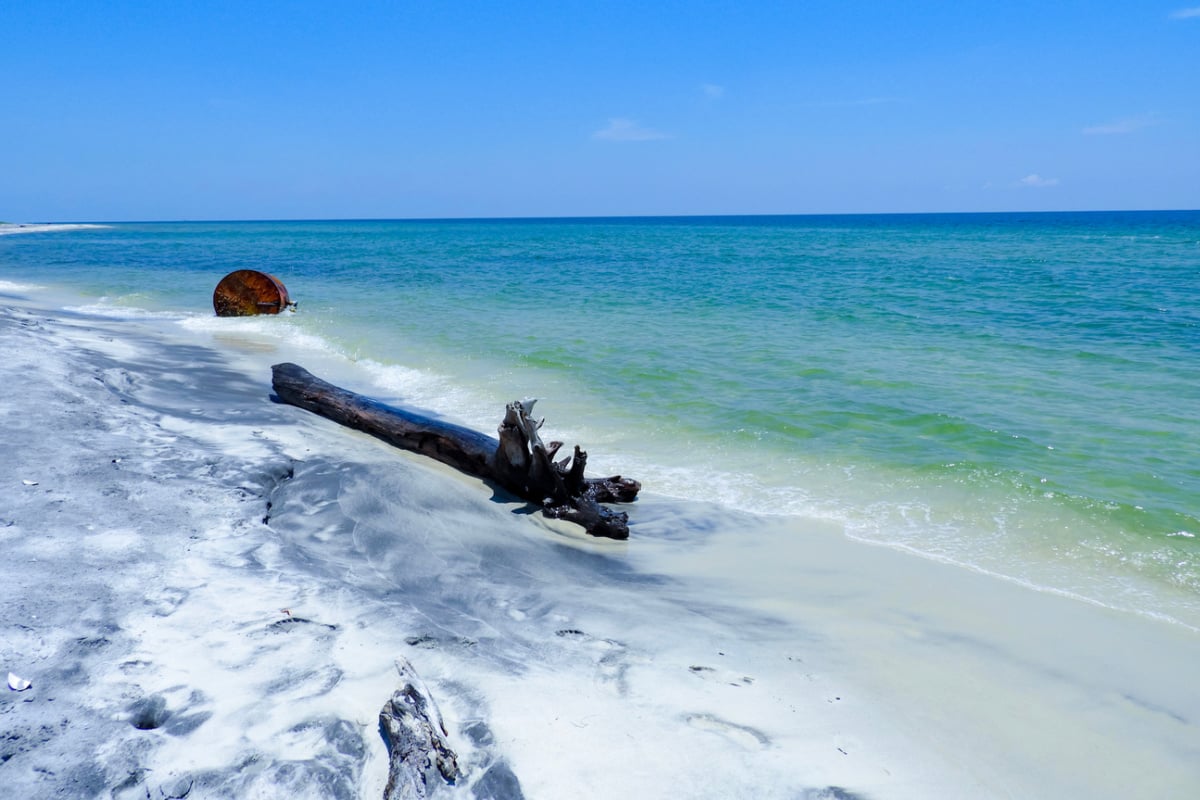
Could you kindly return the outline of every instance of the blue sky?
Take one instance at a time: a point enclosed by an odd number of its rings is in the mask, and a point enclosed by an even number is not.
[[[1154,208],[1200,208],[1200,2],[923,2],[763,3],[679,2],[334,3],[58,2],[0,5],[0,220],[232,219],[893,212]]]

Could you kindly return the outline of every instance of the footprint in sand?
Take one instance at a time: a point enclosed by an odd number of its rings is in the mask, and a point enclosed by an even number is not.
[[[748,750],[760,750],[770,745],[770,739],[765,734],[751,727],[739,725],[709,714],[691,714],[684,717],[686,723],[695,729],[718,734],[724,737]]]
[[[702,665],[693,665],[688,667],[689,672],[693,675],[704,680],[725,684],[736,687],[749,686],[754,683],[754,679],[731,671]]]
[[[596,663],[597,673],[600,681],[612,685],[620,696],[626,696],[629,691],[627,676],[632,659],[624,643],[611,639],[600,639],[577,629],[561,629],[555,632],[558,637],[579,642],[597,654]]]

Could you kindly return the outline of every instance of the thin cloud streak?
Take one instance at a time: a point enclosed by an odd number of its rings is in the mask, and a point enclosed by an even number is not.
[[[1177,10],[1168,15],[1173,19],[1183,19],[1200,18],[1200,7],[1191,7]]]
[[[1081,132],[1085,135],[1117,135],[1131,133],[1158,124],[1159,120],[1150,116],[1140,116],[1119,119],[1109,122],[1084,127]]]
[[[725,93],[725,87],[719,85],[708,83],[701,84],[701,90],[709,99],[719,99],[723,97]]]
[[[601,140],[623,142],[661,140],[672,138],[670,135],[650,128],[643,127],[634,120],[623,118],[609,118],[607,126],[594,132],[592,138]]]
[[[820,101],[804,103],[800,104],[801,107],[810,108],[853,107],[869,106],[904,103],[908,102],[906,98],[886,97],[870,97],[850,100],[842,100]]]
[[[1020,187],[1033,188],[1045,188],[1059,185],[1059,178],[1044,178],[1035,172],[1019,180],[1016,185]]]

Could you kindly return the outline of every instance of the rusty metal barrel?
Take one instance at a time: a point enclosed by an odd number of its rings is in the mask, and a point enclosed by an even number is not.
[[[217,285],[213,294],[213,305],[217,316],[249,316],[263,314],[277,314],[292,304],[285,286],[274,276],[255,270],[237,270],[226,275]]]

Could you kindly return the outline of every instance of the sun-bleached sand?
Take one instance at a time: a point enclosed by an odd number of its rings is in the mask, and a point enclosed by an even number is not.
[[[0,670],[32,681],[31,689],[0,693],[0,783],[20,797],[381,797],[388,763],[376,716],[397,684],[394,659],[409,659],[439,702],[466,777],[441,792],[450,797],[929,798],[1170,797],[1200,785],[1200,696],[1189,670],[1200,661],[1197,633],[851,540],[816,522],[762,518],[647,495],[631,508],[630,542],[595,542],[497,497],[476,481],[270,399],[269,363],[297,358],[282,344],[235,334],[188,331],[166,322],[110,319],[62,311],[13,283],[0,298],[2,460],[0,478]],[[344,383],[354,374],[319,362],[312,369]]]

